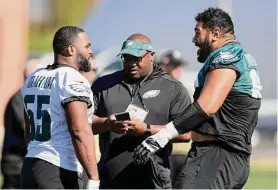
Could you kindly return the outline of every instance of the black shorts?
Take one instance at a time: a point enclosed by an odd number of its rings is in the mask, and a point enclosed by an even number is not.
[[[175,184],[173,188],[182,189],[235,189],[233,188],[240,189],[245,185],[249,175],[249,160],[250,156],[245,154],[240,153],[218,141],[208,141],[204,142],[193,142],[184,165],[183,166],[176,180]]]
[[[176,177],[177,177],[181,170],[181,169],[183,166],[185,162],[187,156],[185,155],[179,154],[181,155],[171,155],[169,159],[170,159],[170,170],[172,186],[175,184]]]
[[[35,158],[25,158],[24,161],[21,173],[21,188],[26,189],[36,189],[40,188],[47,189],[77,189],[82,188],[82,180],[81,175],[78,175],[78,172],[68,170],[61,168],[41,159]]]

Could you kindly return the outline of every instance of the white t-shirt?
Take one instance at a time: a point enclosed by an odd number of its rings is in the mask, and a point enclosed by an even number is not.
[[[83,172],[83,168],[77,158],[72,143],[71,136],[69,132],[64,110],[63,105],[68,102],[73,101],[82,101],[87,103],[88,107],[87,114],[88,112],[88,121],[90,120],[94,112],[93,98],[93,94],[90,88],[90,85],[86,78],[73,68],[69,66],[59,66],[58,68],[52,69],[38,69],[27,78],[21,90],[23,95],[26,108],[31,122],[30,131],[31,140],[28,146],[28,152],[26,157],[36,157],[47,161],[59,167],[73,171]]]

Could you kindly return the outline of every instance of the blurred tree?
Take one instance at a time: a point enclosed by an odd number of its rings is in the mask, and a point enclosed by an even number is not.
[[[43,52],[52,50],[52,42],[53,36],[57,29],[65,25],[79,25],[87,15],[91,11],[97,6],[98,0],[78,0],[80,1],[72,0],[49,0],[50,7],[48,7],[49,11],[47,18],[43,21],[39,22],[30,22],[29,29],[29,52]],[[30,8],[32,10],[32,3]]]

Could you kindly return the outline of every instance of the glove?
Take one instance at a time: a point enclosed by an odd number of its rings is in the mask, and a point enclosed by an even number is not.
[[[133,162],[137,165],[143,165],[147,163],[150,157],[162,148],[158,143],[154,137],[154,135],[153,135],[144,140],[135,150],[133,157]]]
[[[162,148],[164,148],[167,143],[173,138],[178,135],[178,133],[174,127],[172,123],[168,123],[165,128],[161,129],[158,133],[147,138],[136,148],[133,157],[133,162],[137,165],[143,165],[147,163],[150,157]]]
[[[90,179],[87,184],[86,190],[87,189],[94,189],[98,190],[99,188],[100,181],[98,180],[94,180]]]

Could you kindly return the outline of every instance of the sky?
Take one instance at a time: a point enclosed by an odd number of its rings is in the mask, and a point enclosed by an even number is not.
[[[215,7],[219,5],[217,0],[101,0],[97,10],[91,12],[85,20],[83,26],[90,37],[93,49],[101,49],[113,46],[120,46],[125,39],[133,33],[142,33],[147,35],[151,39],[153,46],[157,49],[175,49],[181,51],[183,56],[190,64],[187,69],[192,70],[197,70],[201,68],[202,64],[198,63],[196,59],[196,48],[192,42],[192,38],[194,34],[195,21],[194,18],[198,12],[201,12],[209,7]],[[237,39],[257,60],[259,67],[259,71],[263,87],[263,98],[277,98],[277,0],[228,0],[232,5],[232,15]]]

